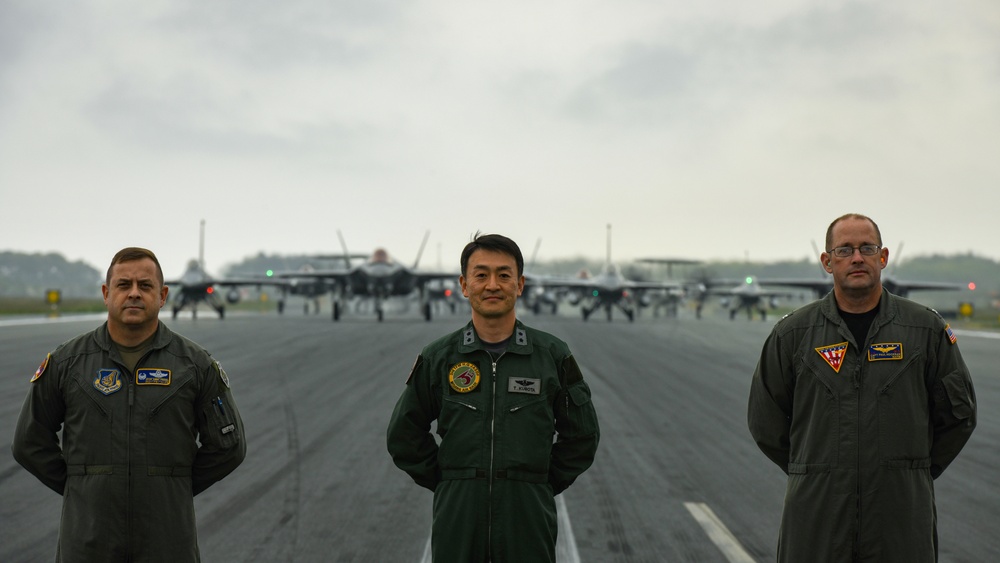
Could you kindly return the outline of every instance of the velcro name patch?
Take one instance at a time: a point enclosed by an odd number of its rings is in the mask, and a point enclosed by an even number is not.
[[[508,393],[519,393],[536,395],[540,395],[541,379],[537,379],[518,377],[512,377],[508,379]]]
[[[901,343],[879,343],[873,344],[869,347],[868,356],[868,361],[903,360],[903,351]]]
[[[171,370],[160,368],[145,368],[136,370],[136,385],[152,385],[169,386],[171,382]]]

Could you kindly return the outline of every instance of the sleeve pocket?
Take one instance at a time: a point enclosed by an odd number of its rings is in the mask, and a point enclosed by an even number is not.
[[[974,408],[974,403],[968,387],[965,383],[964,379],[959,372],[951,372],[942,379],[940,384],[947,398],[939,408],[950,408],[951,415],[958,420],[966,420],[972,416]]]

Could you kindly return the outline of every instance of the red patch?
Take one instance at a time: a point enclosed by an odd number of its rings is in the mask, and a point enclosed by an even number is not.
[[[45,371],[48,365],[50,360],[51,354],[47,354],[46,357],[41,364],[34,374],[30,381],[32,383],[39,379]]]

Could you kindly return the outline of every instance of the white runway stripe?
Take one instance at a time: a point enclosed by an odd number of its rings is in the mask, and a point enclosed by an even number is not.
[[[730,563],[755,563],[733,535],[706,504],[686,502],[685,506],[694,518],[703,528],[713,543],[719,548]]]
[[[555,498],[557,511],[558,532],[558,536],[556,548],[556,559],[558,563],[580,563],[580,559],[568,513],[563,497],[560,495]],[[431,538],[428,537],[423,554],[421,559],[421,563],[431,563],[432,559],[431,552]]]
[[[580,559],[566,505],[562,495],[555,496],[557,511],[558,529],[558,533],[556,549],[556,559],[557,563],[580,563]]]

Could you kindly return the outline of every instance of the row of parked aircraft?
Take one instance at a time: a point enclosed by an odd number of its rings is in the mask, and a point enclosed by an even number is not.
[[[226,288],[225,302],[236,303],[241,299],[240,288],[270,286],[279,290],[278,312],[283,313],[289,294],[304,297],[306,313],[311,302],[318,313],[320,296],[330,295],[333,321],[340,320],[351,300],[362,300],[368,303],[379,321],[384,319],[386,302],[391,298],[416,296],[422,317],[431,320],[434,301],[443,301],[454,311],[461,294],[455,284],[459,272],[417,270],[429,233],[425,234],[412,267],[407,267],[393,259],[385,249],[377,249],[369,256],[350,253],[340,231],[338,235],[344,253],[314,258],[337,261],[337,268],[319,269],[309,266],[296,271],[274,272],[267,276],[215,279],[203,269],[204,225],[203,221],[199,261],[192,260],[183,276],[165,283],[171,287],[173,318],[187,307],[196,315],[198,305],[205,302],[223,319],[226,306],[216,290]],[[795,295],[793,288],[812,290],[818,298],[833,289],[830,277],[811,279],[780,279],[758,280],[752,276],[740,281],[705,278],[693,281],[637,281],[626,278],[611,259],[611,228],[607,226],[607,254],[604,270],[592,276],[583,272],[576,277],[543,275],[532,272],[537,245],[525,272],[526,286],[522,301],[537,314],[546,308],[555,314],[560,303],[579,305],[584,321],[602,309],[610,322],[616,309],[632,322],[643,307],[675,313],[683,301],[694,299],[699,318],[704,304],[710,296],[719,296],[733,319],[743,309],[751,319],[755,310],[764,321],[768,309],[776,306],[778,300]],[[903,296],[914,290],[960,290],[964,285],[938,282],[899,281],[883,273],[883,283],[893,293]],[[697,265],[698,261],[647,257],[638,262],[665,265]]]

